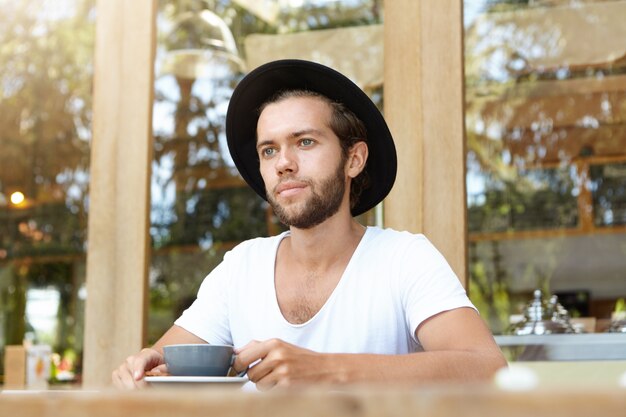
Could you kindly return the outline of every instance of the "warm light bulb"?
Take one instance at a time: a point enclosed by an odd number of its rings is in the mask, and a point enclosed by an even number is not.
[[[24,194],[21,192],[17,191],[17,192],[12,193],[10,197],[10,201],[15,205],[18,205],[24,202],[25,198]]]

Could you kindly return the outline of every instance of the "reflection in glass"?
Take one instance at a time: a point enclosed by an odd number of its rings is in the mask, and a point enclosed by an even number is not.
[[[3,2],[0,14],[0,152],[0,353],[5,345],[27,342],[49,344],[60,357],[74,357],[73,366],[80,367],[83,327],[85,263],[89,169],[89,142],[91,138],[91,91],[94,26],[94,2],[82,0],[55,2],[39,0],[26,0],[18,2]]]
[[[169,73],[181,78],[189,79],[226,77],[230,73],[242,71],[244,64],[240,56],[232,33],[223,19],[208,9],[198,11],[192,11],[181,13],[166,31],[163,42],[169,47],[163,58],[161,72]],[[162,26],[167,26],[165,20]]]
[[[626,34],[621,17],[626,13],[626,1],[587,1],[527,2],[486,0],[464,2],[465,28],[467,175],[470,264],[470,295],[497,334],[507,328],[512,315],[518,315],[536,288],[562,295],[562,302],[575,316],[582,314],[597,317],[597,331],[605,331],[608,319],[619,300],[626,296],[626,249],[624,164],[626,160],[626,51],[621,40]]]
[[[594,165],[590,167],[590,187],[592,191],[594,219],[594,223],[596,227],[626,225],[626,163],[616,164]]]
[[[147,343],[153,343],[194,299],[201,281],[222,259],[225,252],[244,240],[255,237],[273,235],[283,230],[266,202],[256,195],[240,177],[228,153],[224,129],[225,113],[234,87],[249,67],[245,40],[251,35],[284,35],[297,32],[304,35],[313,29],[348,27],[381,23],[381,2],[369,0],[347,1],[271,1],[274,6],[261,10],[259,6],[269,2],[251,2],[243,0],[194,0],[183,2],[160,0],[159,5],[155,92],[153,112],[154,148],[151,187],[151,232],[152,250],[150,276],[150,306]],[[315,57],[316,44],[305,37],[298,41],[298,51]],[[374,85],[370,90],[375,100],[382,105],[381,85]],[[375,220],[374,211],[363,216],[361,221],[371,225]],[[332,56],[335,63],[347,58]]]
[[[566,167],[560,168],[544,169],[540,168],[528,170],[520,169],[517,173],[516,181],[508,181],[495,174],[485,175],[481,178],[484,183],[484,190],[468,196],[468,227],[471,232],[502,232],[510,230],[542,230],[564,228],[575,228],[578,222],[578,209],[575,190],[576,171]]]

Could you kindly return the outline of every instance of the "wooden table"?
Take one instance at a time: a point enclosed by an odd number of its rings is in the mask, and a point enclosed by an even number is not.
[[[538,417],[542,416],[559,417],[626,417],[626,388],[555,388],[516,392],[501,390],[489,385],[442,385],[423,387],[355,387],[339,390],[317,388],[313,389],[274,391],[266,393],[244,392],[238,390],[205,388],[170,390],[153,389],[135,392],[116,391],[107,389],[99,391],[74,391],[6,392],[0,393],[0,417],[73,417],[77,416],[104,417],[122,416],[139,417],[183,416],[188,417],[394,417],[406,416],[449,417]]]

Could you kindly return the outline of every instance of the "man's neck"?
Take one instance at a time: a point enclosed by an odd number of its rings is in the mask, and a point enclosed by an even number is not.
[[[345,214],[340,212],[315,227],[307,229],[290,228],[291,236],[287,243],[289,255],[297,262],[307,269],[322,270],[329,268],[332,264],[341,259],[350,258],[358,245],[365,232],[366,228],[353,219],[349,213]]]

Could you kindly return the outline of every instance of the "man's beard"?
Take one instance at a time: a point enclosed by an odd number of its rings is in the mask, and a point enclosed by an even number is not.
[[[334,174],[330,177],[322,181],[314,188],[313,181],[297,179],[306,183],[311,188],[312,196],[304,203],[304,207],[296,213],[290,214],[287,209],[279,204],[275,199],[272,193],[267,192],[268,200],[274,212],[281,222],[287,226],[302,229],[308,229],[318,225],[330,217],[337,213],[341,205],[346,187],[344,173],[344,169],[345,161],[342,160]],[[316,192],[317,187],[321,192],[321,194]]]

